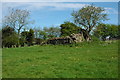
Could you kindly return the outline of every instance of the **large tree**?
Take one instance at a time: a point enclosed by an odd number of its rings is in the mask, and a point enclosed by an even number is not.
[[[90,33],[94,27],[96,27],[100,22],[101,24],[101,21],[107,20],[106,16],[108,15],[104,13],[102,13],[106,10],[104,8],[93,6],[95,5],[89,5],[87,6],[86,6],[77,11],[73,11],[72,15],[75,23],[80,26],[84,29],[84,32],[88,35],[86,35],[88,38],[89,40],[90,34]]]
[[[29,18],[30,12],[28,10],[14,9],[9,9],[9,11],[8,15],[3,18],[3,28],[5,26],[9,26],[13,28],[17,31],[18,35],[19,39],[20,37],[20,33],[21,29],[30,23],[32,22],[28,20],[30,19]],[[19,45],[19,40],[18,43]]]

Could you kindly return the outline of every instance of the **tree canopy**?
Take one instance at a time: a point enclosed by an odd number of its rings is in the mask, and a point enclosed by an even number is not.
[[[52,27],[54,26],[47,28],[48,27],[44,27],[43,32],[44,30],[47,35],[48,40],[49,38],[58,37],[59,37],[61,32],[60,33],[60,28],[58,27]]]
[[[20,29],[30,23],[29,18],[30,12],[28,10],[14,9],[9,9],[9,14],[3,18],[3,26],[7,26],[7,25],[19,31],[22,30]]]
[[[95,30],[94,31],[94,35],[99,38],[103,40],[107,39],[106,38],[106,37],[113,38],[118,38],[120,36],[119,32],[120,26],[107,24],[99,24]]]
[[[73,33],[79,33],[81,29],[81,28],[77,26],[73,23],[69,22],[63,22],[65,23],[60,25],[61,29],[61,36],[68,36]]]
[[[96,27],[100,22],[101,24],[101,21],[107,20],[107,14],[102,13],[106,10],[105,9],[100,7],[96,7],[92,5],[87,5],[89,6],[86,6],[77,11],[73,11],[72,15],[75,23],[87,31],[88,33],[89,34],[94,27]]]
[[[13,45],[17,45],[18,41],[17,33],[16,33],[14,29],[8,26],[7,26],[3,28],[2,31],[2,47],[12,47]]]

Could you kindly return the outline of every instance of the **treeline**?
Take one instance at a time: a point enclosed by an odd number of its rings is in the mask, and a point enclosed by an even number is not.
[[[83,29],[77,26],[73,23],[69,22],[65,22],[65,23],[60,25],[60,27],[49,27],[51,28],[44,27],[44,29],[43,30],[37,29],[33,29],[25,30],[21,32],[19,38],[18,35],[14,28],[13,28],[9,26],[4,27],[2,30],[2,47],[10,47],[8,48],[13,47],[25,46],[38,45],[42,43],[42,42],[55,37],[68,36],[73,33],[78,33]],[[94,29],[92,34],[90,36],[92,37],[92,41],[95,37],[96,38],[99,40],[106,40],[109,36],[109,39],[118,39],[120,38],[119,29],[120,31],[120,26],[107,24],[102,24],[98,25],[96,29]]]
[[[14,28],[10,27],[11,26],[7,26],[5,27],[1,30],[2,32],[2,47],[16,47],[25,46],[29,46],[37,44],[40,44],[44,41],[51,38],[55,37],[59,37],[60,35],[60,28],[56,27],[52,27],[48,28],[46,26],[43,30],[37,29],[33,29],[25,30],[24,28],[24,30],[20,32],[19,37],[18,35]]]
[[[53,27],[49,27],[48,29],[48,27],[44,27],[42,31],[40,28],[33,28],[28,30],[24,29],[23,28],[23,32],[22,30],[18,36],[18,34],[16,30],[12,27],[9,26],[3,27],[1,31],[2,31],[2,47],[14,47],[25,46],[29,46],[33,45],[40,44],[45,41],[49,39],[57,37],[68,36],[73,33],[79,33],[81,29],[81,28],[77,26],[73,23],[69,22],[64,22],[64,24],[62,24],[58,27],[54,27],[53,25]]]
[[[36,44],[41,44],[42,42],[55,37],[68,36],[73,33],[82,33],[86,41],[93,40],[95,38],[99,40],[106,40],[106,38],[113,39],[118,39],[120,36],[119,32],[120,30],[120,26],[116,25],[109,24],[105,24],[101,23],[101,21],[108,20],[107,18],[107,14],[105,14],[102,12],[106,10],[105,9],[100,7],[92,6],[94,5],[90,5],[85,7],[84,7],[77,11],[73,11],[72,14],[73,20],[74,22],[67,21],[60,25],[61,26],[53,27],[44,27],[42,30],[38,28],[40,27],[29,29],[25,29],[26,26],[28,26],[34,22],[29,19],[30,15],[30,11],[26,10],[16,9],[11,9],[9,13],[9,15],[4,17],[2,22],[3,22],[2,28],[1,33],[2,31],[2,47],[13,47],[26,46],[30,46]]]

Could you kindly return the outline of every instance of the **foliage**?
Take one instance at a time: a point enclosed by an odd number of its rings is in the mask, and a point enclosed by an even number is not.
[[[24,46],[26,44],[30,46],[31,45],[33,45],[34,39],[34,31],[35,30],[31,29],[28,31],[23,31],[21,34],[20,42],[21,46]]]
[[[61,29],[61,36],[68,36],[73,33],[79,33],[81,29],[81,28],[76,26],[74,23],[68,22],[63,22],[65,23],[60,25]]]
[[[60,28],[58,27],[51,26],[53,27],[44,27],[43,30],[42,30],[38,28],[36,28],[34,29],[35,33],[35,38],[43,40],[49,39],[55,37],[59,37],[60,35]]]
[[[39,38],[45,40],[47,39],[47,33],[45,31],[39,30]]]
[[[105,40],[107,36],[108,37],[111,38],[115,38],[119,37],[119,26],[115,25],[105,24],[102,24],[98,25],[94,31],[94,35],[97,37],[103,39],[101,40]]]
[[[8,26],[7,26],[3,28],[2,31],[2,46],[5,47],[12,47],[13,45],[17,45],[18,41],[18,37],[16,33],[13,28],[12,28]]]
[[[28,36],[29,32],[28,31],[24,31],[21,33],[20,44],[22,46],[26,46],[24,45],[28,43],[27,39],[28,41]]]
[[[93,35],[91,37],[93,42],[99,42],[101,40],[99,38]]]
[[[98,7],[91,5],[87,5],[89,6],[84,7],[81,9],[77,11],[74,11],[72,14],[73,18],[75,23],[79,25],[85,30],[87,35],[89,36],[91,31],[92,31],[92,29],[98,25],[100,22],[101,24],[101,21],[107,20],[106,16],[108,15],[103,13],[105,10],[104,8]]]
[[[58,27],[48,27],[50,28],[44,27],[43,32],[44,30],[47,35],[48,40],[49,38],[58,37],[60,36],[60,28]]]
[[[33,45],[34,37],[34,33],[33,29],[30,29],[27,36],[28,45]]]

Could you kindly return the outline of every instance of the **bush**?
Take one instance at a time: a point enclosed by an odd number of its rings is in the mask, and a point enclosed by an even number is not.
[[[16,46],[18,43],[18,36],[14,29],[8,26],[7,26],[3,28],[2,31],[2,47],[9,47],[9,48],[13,46]]]
[[[93,42],[99,42],[100,40],[100,39],[94,36],[91,37]]]
[[[18,38],[16,34],[11,34],[11,35],[6,37],[3,39],[2,40],[2,46],[5,47],[11,48],[12,46],[16,46],[18,42]]]

